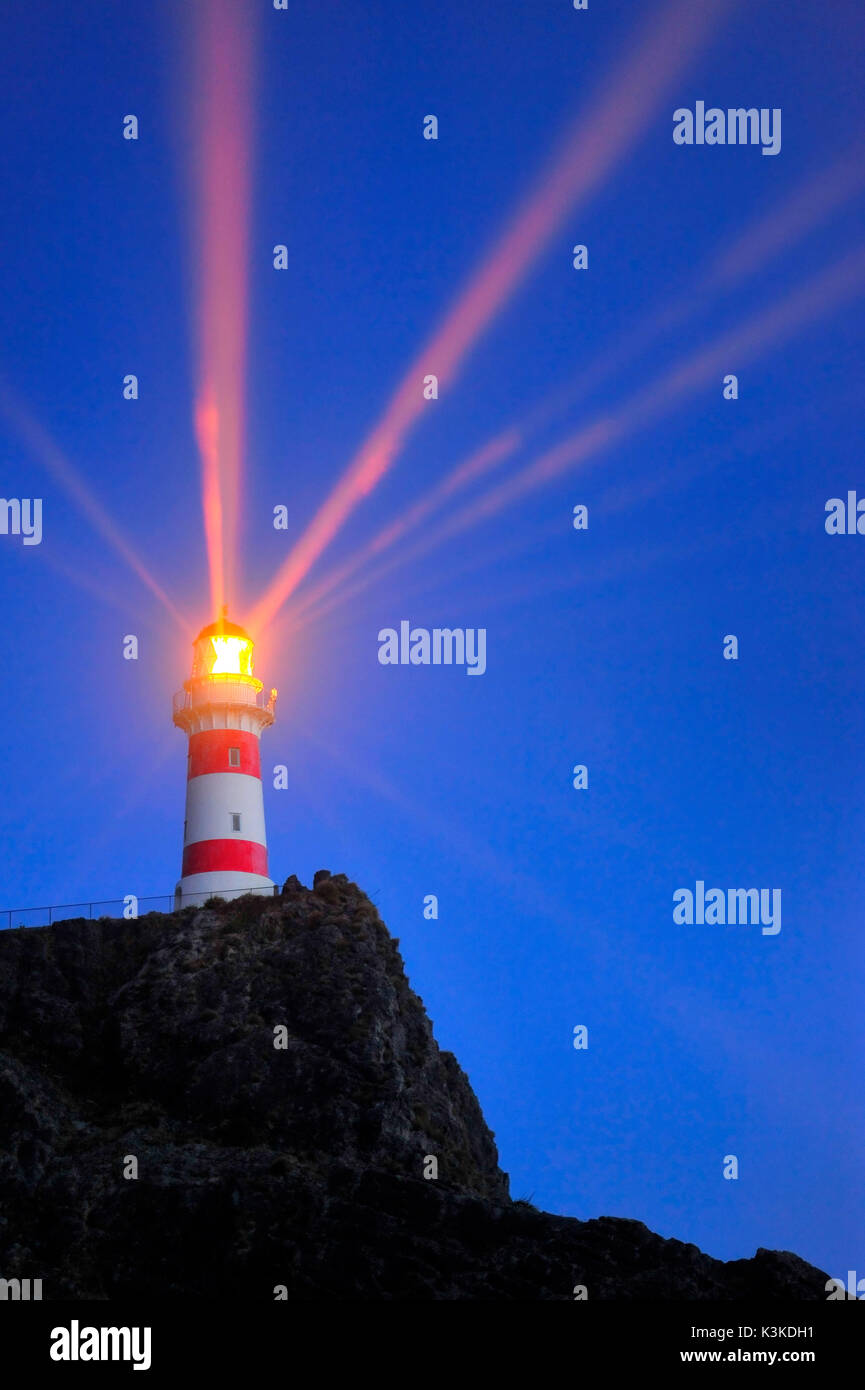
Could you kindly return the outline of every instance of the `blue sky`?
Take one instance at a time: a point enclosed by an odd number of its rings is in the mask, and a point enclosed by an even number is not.
[[[865,486],[862,464],[862,279],[787,335],[737,356],[655,417],[478,524],[400,565],[310,624],[263,642],[258,674],[281,691],[276,725],[264,735],[263,766],[288,765],[290,789],[264,788],[273,876],[344,870],[372,895],[400,947],[442,1045],[454,1050],[476,1089],[516,1195],[566,1215],[629,1215],[726,1259],[787,1247],[836,1275],[865,1268],[862,1190],[863,762],[861,599],[865,538],[826,536],[825,500]],[[295,3],[278,13],[263,3],[239,6],[256,33],[254,200],[250,210],[248,412],[236,620],[257,599],[382,412],[404,373],[522,204],[568,123],[590,114],[637,23],[662,22],[660,4],[504,0]],[[863,185],[823,208],[820,177],[844,163],[863,126],[863,20],[855,5],[766,1],[731,7],[641,128],[638,139],[559,229],[309,577],[313,585],[501,429],[523,422],[554,392],[573,396],[475,496],[598,416],[617,418],[625,403],[861,248]],[[196,377],[184,45],[170,5],[89,3],[83,11],[13,0],[0,19],[0,382],[55,440],[124,538],[196,628],[211,619],[192,405]],[[43,544],[0,534],[5,709],[2,904],[11,906],[170,893],[179,871],[186,753],[169,706],[190,665],[188,640],[1,413],[2,494],[44,498]],[[672,111],[695,103],[782,108],[783,149],[674,146]],[[487,629],[487,671],[379,665],[377,632],[400,623]],[[782,889],[783,930],[674,924],[672,893],[695,883]],[[752,272],[706,294],[706,268],[809,186],[814,204]],[[646,323],[682,304],[672,327],[629,347]],[[140,660],[122,660],[124,634],[140,635]],[[126,112],[140,116],[139,141],[120,138]],[[724,372],[739,373],[739,399],[722,399]],[[140,399],[122,400],[124,373],[139,375]],[[589,270],[572,269],[571,246],[589,246]],[[437,143],[420,135],[427,112],[441,120]],[[272,269],[274,244],[289,246],[289,269]],[[572,789],[573,764],[588,765],[589,788]],[[585,533],[570,525],[576,502],[590,509]],[[739,1180],[722,1179],[724,1155],[738,1155]],[[739,636],[739,661],[721,657],[727,633]],[[574,1025],[589,1027],[588,1051],[571,1047]],[[438,894],[439,920],[423,919],[423,897]],[[275,505],[289,507],[289,531],[272,528]]]

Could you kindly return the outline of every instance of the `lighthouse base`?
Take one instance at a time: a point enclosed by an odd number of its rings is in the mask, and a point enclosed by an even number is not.
[[[189,906],[201,906],[211,897],[220,897],[229,900],[251,892],[265,896],[276,892],[276,884],[266,876],[242,871],[216,870],[184,876],[178,883],[175,890],[174,911]]]

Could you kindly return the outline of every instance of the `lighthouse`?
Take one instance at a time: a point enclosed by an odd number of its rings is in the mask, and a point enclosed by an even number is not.
[[[173,700],[173,722],[188,734],[188,767],[181,878],[175,889],[175,909],[192,904],[199,905],[212,895],[229,898],[252,891],[265,893],[275,888],[269,877],[260,760],[260,735],[273,721],[277,691],[264,692],[262,682],[253,675],[253,641],[243,628],[227,620],[224,609],[220,620],[203,628],[194,641],[192,674]]]

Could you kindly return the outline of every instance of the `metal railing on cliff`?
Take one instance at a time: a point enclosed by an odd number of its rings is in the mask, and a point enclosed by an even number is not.
[[[33,927],[50,925],[55,922],[106,917],[126,917],[132,919],[146,915],[146,911],[161,911],[170,913],[176,910],[176,892],[166,894],[141,896],[133,895],[107,900],[83,901],[34,907],[16,907],[0,909],[0,930],[16,927]],[[280,892],[279,885],[271,887],[238,889],[212,896],[229,900],[251,893],[262,893],[277,897]],[[199,892],[186,895],[198,899],[202,896]],[[150,908],[143,908],[143,904],[151,904]],[[94,908],[103,910],[94,914]],[[133,900],[136,911],[130,911],[133,905]],[[86,912],[74,910],[87,908]],[[112,913],[109,908],[119,909]]]

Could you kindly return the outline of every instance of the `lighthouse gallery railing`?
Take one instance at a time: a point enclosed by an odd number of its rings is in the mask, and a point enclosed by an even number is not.
[[[175,693],[173,699],[173,714],[199,706],[214,703],[256,707],[273,713],[275,705],[275,696],[263,690],[257,691],[248,684],[241,682],[225,681],[215,687],[209,686],[199,691],[192,692],[181,690]]]

